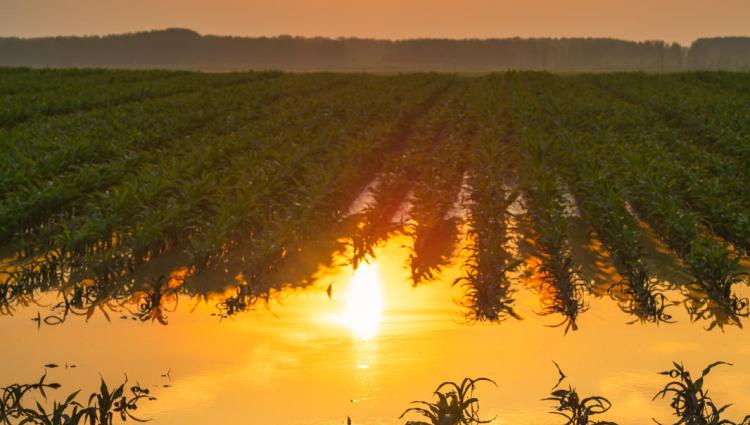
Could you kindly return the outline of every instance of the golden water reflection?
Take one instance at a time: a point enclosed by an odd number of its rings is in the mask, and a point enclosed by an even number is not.
[[[698,369],[717,359],[735,363],[735,367],[715,370],[705,383],[720,403],[734,403],[729,417],[740,417],[750,410],[750,348],[745,330],[730,327],[723,332],[706,332],[701,324],[691,324],[684,310],[676,310],[676,325],[626,325],[630,320],[609,297],[589,297],[590,309],[578,321],[580,330],[564,336],[559,328],[546,327],[555,321],[538,315],[539,295],[529,288],[519,289],[516,306],[524,320],[509,320],[501,324],[467,325],[461,312],[461,288],[450,284],[460,273],[461,258],[455,258],[436,280],[413,288],[408,263],[410,239],[397,235],[376,250],[376,259],[353,270],[350,265],[320,266],[308,287],[285,289],[267,306],[222,320],[214,316],[215,302],[182,300],[169,318],[169,326],[130,320],[107,321],[96,315],[85,325],[82,318],[37,331],[30,319],[38,310],[32,306],[19,309],[13,317],[0,317],[0,375],[4,384],[38,379],[43,363],[76,363],[77,369],[53,369],[50,377],[63,383],[65,389],[94,389],[100,373],[111,381],[121,380],[123,371],[143,385],[151,386],[159,400],[144,405],[140,416],[152,418],[155,425],[200,425],[208,423],[240,423],[274,425],[322,425],[343,424],[349,415],[355,424],[402,425],[397,418],[412,399],[428,399],[438,382],[483,376],[497,380],[499,387],[479,387],[484,417],[496,417],[492,424],[523,425],[559,423],[548,412],[549,404],[542,401],[557,378],[552,359],[558,362],[581,393],[606,395],[615,404],[608,418],[622,425],[651,424],[651,416],[666,422],[669,417],[668,403],[650,400],[665,380],[656,373],[669,367],[672,360],[684,361],[689,368]],[[171,368],[171,382],[159,376]]]
[[[348,283],[348,292],[346,302],[346,311],[342,319],[351,329],[356,338],[370,340],[376,335],[380,325],[383,307],[382,284],[377,262],[366,262],[359,265]]]

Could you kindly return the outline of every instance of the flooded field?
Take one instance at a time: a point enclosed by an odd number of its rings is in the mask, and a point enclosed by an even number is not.
[[[692,323],[683,306],[672,308],[674,324],[626,324],[632,320],[609,296],[591,297],[589,311],[578,320],[579,331],[565,335],[552,318],[539,316],[539,294],[530,287],[518,287],[516,310],[523,320],[509,320],[500,324],[469,323],[462,302],[466,291],[451,284],[461,273],[462,260],[459,249],[435,279],[415,287],[407,263],[412,239],[397,234],[378,247],[372,261],[353,270],[345,251],[332,256],[334,262],[317,267],[303,286],[281,289],[248,311],[226,319],[218,318],[224,297],[235,295],[236,289],[197,297],[176,289],[161,306],[164,325],[150,319],[133,321],[142,299],[103,308],[111,317],[109,322],[102,311],[94,311],[90,318],[76,316],[59,325],[39,327],[31,319],[57,300],[53,294],[15,310],[13,317],[4,317],[0,336],[6,344],[0,355],[6,382],[29,382],[42,373],[44,363],[61,365],[47,373],[66,388],[97,389],[99,374],[114,382],[120,380],[123,374],[150,388],[158,399],[139,406],[138,415],[160,424],[198,424],[212,422],[282,424],[341,424],[349,416],[361,424],[399,424],[398,416],[412,399],[428,398],[435,386],[445,380],[484,376],[496,379],[498,386],[479,386],[483,415],[497,424],[559,423],[547,413],[552,404],[541,400],[558,379],[553,360],[557,361],[580,391],[605,395],[615,404],[607,417],[621,424],[644,424],[655,418],[668,421],[671,413],[667,402],[650,400],[666,379],[658,374],[676,359],[697,370],[719,358],[735,365],[717,370],[706,382],[716,400],[733,403],[736,416],[750,405],[750,350],[743,329],[733,327],[722,331],[706,331],[707,323]],[[290,260],[290,266],[310,267],[304,251]],[[681,300],[680,292],[672,291],[669,298]]]
[[[746,168],[750,129],[743,115],[749,100],[749,75],[712,73],[664,75],[617,74],[562,77],[543,73],[511,73],[474,77],[422,74],[383,77],[337,74],[221,74],[100,72],[92,83],[111,87],[101,92],[61,75],[59,92],[91,90],[91,97],[56,97],[16,91],[16,109],[1,112],[0,239],[0,423],[81,424],[151,419],[154,424],[256,423],[294,425],[427,423],[453,425],[462,414],[466,424],[564,424],[568,414],[572,425],[650,423],[749,424],[750,403],[750,347],[747,343],[750,176]],[[413,400],[454,400],[442,382],[467,378],[491,378],[476,383],[475,400],[459,408],[433,406],[438,417],[430,421],[414,410],[400,417]],[[688,388],[655,397],[672,380]]]

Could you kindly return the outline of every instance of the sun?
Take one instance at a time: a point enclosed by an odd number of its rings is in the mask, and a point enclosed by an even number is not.
[[[371,263],[362,263],[355,271],[349,283],[348,294],[346,304],[346,310],[344,314],[344,321],[351,329],[355,337],[362,339],[370,339],[377,335],[380,325],[383,307],[382,284],[377,262]]]

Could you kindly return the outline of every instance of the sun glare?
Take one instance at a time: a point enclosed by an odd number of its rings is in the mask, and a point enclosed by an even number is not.
[[[376,263],[362,263],[357,269],[351,279],[349,286],[346,311],[344,317],[345,322],[351,329],[355,337],[362,339],[370,339],[377,334],[380,324],[383,306],[382,292],[380,274]]]

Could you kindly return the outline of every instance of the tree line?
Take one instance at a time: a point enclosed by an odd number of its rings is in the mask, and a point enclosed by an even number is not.
[[[218,70],[274,69],[294,71],[316,70],[347,71],[491,71],[515,69],[565,71],[673,71],[703,69],[750,70],[750,37],[705,38],[697,40],[689,47],[658,41],[637,42],[606,38],[423,39],[398,40],[278,36],[274,37],[240,37],[203,35],[188,29],[168,29],[106,36],[23,38],[0,38],[0,66],[139,68],[156,68]]]

